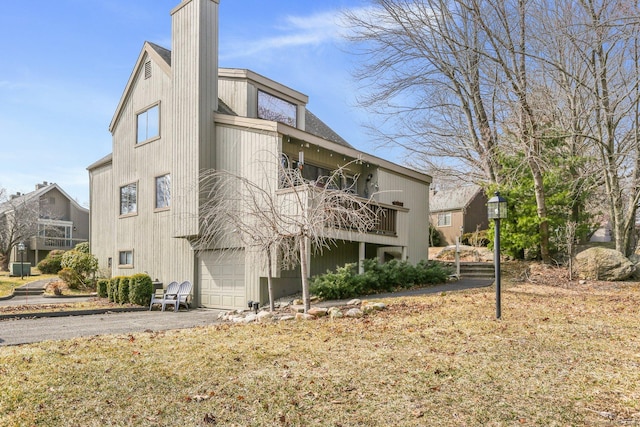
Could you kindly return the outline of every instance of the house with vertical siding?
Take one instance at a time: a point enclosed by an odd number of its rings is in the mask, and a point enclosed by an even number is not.
[[[279,167],[292,168],[304,162],[303,175],[306,180],[313,181],[350,162],[344,186],[364,198],[373,197],[377,206],[385,211],[385,220],[369,233],[359,233],[308,259],[311,275],[366,258],[400,258],[415,263],[428,258],[428,236],[429,176],[357,150],[307,109],[308,97],[301,92],[247,69],[220,68],[218,64],[218,0],[183,0],[172,11],[172,50],[148,42],[144,43],[109,127],[113,137],[112,152],[88,167],[90,178],[91,228],[91,251],[112,275],[126,275],[143,272],[162,282],[190,280],[194,284],[193,299],[197,306],[228,309],[244,308],[248,300],[267,302],[266,267],[254,260],[253,248],[219,245],[206,251],[194,250],[193,244],[201,229],[200,207],[204,202],[199,181],[201,171],[215,169],[228,171],[261,183],[268,179],[270,188],[278,188]],[[300,291],[300,274],[298,270],[276,271],[274,282],[276,297]],[[273,164],[256,168],[258,159]],[[273,197],[287,197],[286,191],[279,190]]]
[[[476,185],[465,185],[459,187],[442,190],[431,190],[430,195],[430,219],[431,223],[441,235],[443,239],[443,244],[451,245],[456,243],[456,238],[469,233],[488,229],[487,198],[483,189]]]
[[[22,255],[24,263],[29,262],[34,267],[53,250],[71,250],[79,243],[88,242],[89,234],[89,210],[79,204],[57,184],[45,181],[35,185],[34,191],[22,194],[20,193],[12,194],[7,201],[0,205],[0,221],[12,221],[16,211],[23,209],[34,210],[37,215],[37,219],[31,234],[27,236],[22,236],[21,241],[25,246],[26,250]],[[9,258],[9,263],[20,261],[20,256],[15,246]],[[6,229],[11,230],[13,226],[9,225]]]

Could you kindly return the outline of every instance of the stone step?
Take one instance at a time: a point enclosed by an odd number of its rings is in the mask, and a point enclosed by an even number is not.
[[[462,277],[473,278],[493,278],[495,274],[495,269],[493,263],[482,263],[460,262],[460,274]],[[449,266],[455,270],[456,266],[455,263],[448,263]]]
[[[35,295],[33,296],[41,295],[45,292],[43,288],[30,288],[32,289],[24,288],[15,288],[13,292],[14,296]]]

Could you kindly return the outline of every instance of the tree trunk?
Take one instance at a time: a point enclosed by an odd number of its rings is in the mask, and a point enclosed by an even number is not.
[[[302,279],[302,290],[304,309],[304,313],[308,312],[310,308],[310,300],[308,275],[307,252],[307,238],[301,238],[299,243],[300,253],[300,267]]]
[[[268,275],[267,277],[268,289],[269,302],[270,312],[274,312],[274,304],[273,289],[272,282],[273,272],[272,263],[272,259],[271,246],[267,250]]]
[[[542,261],[546,263],[550,261],[551,258],[549,248],[549,225],[547,217],[546,200],[543,179],[543,175],[536,163],[535,159],[531,159],[529,163],[532,172],[534,183],[534,191],[536,200],[537,212],[540,222],[539,226],[540,238],[540,254]]]

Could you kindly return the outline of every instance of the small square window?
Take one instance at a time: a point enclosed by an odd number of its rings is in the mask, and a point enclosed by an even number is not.
[[[133,251],[129,250],[125,251],[120,251],[119,254],[119,266],[128,266],[132,267],[133,265]]]

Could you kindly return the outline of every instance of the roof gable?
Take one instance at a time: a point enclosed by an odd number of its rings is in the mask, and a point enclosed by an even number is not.
[[[150,42],[145,42],[124,90],[109,127],[109,131],[113,132],[126,102],[133,89],[135,81],[140,72],[142,72],[146,61],[150,59],[155,63],[159,65],[160,69],[167,75],[171,75],[171,52],[168,50]]]
[[[451,189],[439,191],[434,190],[430,191],[430,198],[429,205],[432,212],[460,210],[464,209],[474,200],[477,195],[482,193],[482,188],[476,185],[468,185]]]
[[[79,204],[56,183],[53,183],[31,192],[23,194],[4,203],[0,204],[0,212],[3,213],[11,211],[16,204],[25,203],[39,199],[46,194],[55,189],[56,189],[77,209],[82,211],[89,212],[87,208],[83,207]]]

